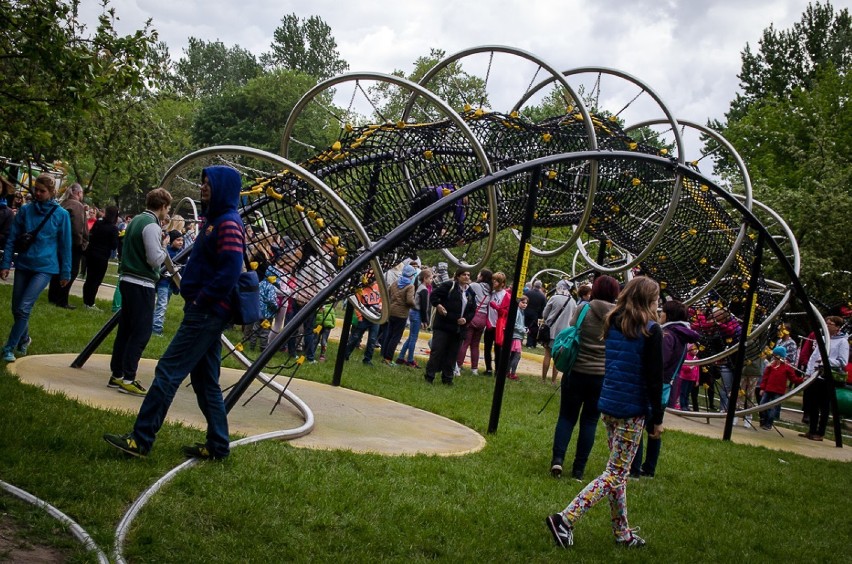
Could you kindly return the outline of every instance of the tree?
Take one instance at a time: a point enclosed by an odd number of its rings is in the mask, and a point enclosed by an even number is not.
[[[221,41],[207,42],[191,36],[188,41],[189,45],[184,51],[184,56],[175,64],[175,68],[179,91],[191,98],[200,98],[219,94],[229,87],[245,85],[249,80],[262,74],[263,68],[253,54],[237,45],[228,48]]]
[[[115,12],[106,1],[95,33],[90,35],[76,17],[79,0],[32,0],[13,2],[2,0],[0,6],[0,74],[4,78],[4,85],[0,90],[0,120],[4,125],[0,133],[0,153],[22,159],[33,158],[36,162],[51,161],[64,155],[77,139],[75,133],[81,125],[111,112],[109,100],[143,95],[149,88],[155,88],[164,70],[152,65],[149,55],[156,45],[157,35],[148,22],[143,29],[127,36],[118,36],[113,27]]]
[[[314,78],[300,71],[288,70],[279,70],[252,79],[243,87],[229,89],[219,96],[212,97],[204,101],[192,127],[192,136],[195,143],[202,146],[228,144],[247,146],[275,153],[280,149],[284,126],[291,111],[302,96],[314,83]],[[294,146],[290,159],[299,160],[312,156],[330,145],[339,129],[337,123],[329,127],[330,115],[322,112],[317,104],[309,104],[300,119],[294,134],[301,142],[316,146],[317,150],[308,150],[300,145]],[[332,100],[324,99],[325,104],[330,106]]]
[[[284,16],[281,21],[282,25],[275,29],[269,52],[261,55],[261,61],[267,69],[287,69],[300,71],[321,80],[343,73],[349,68],[348,63],[341,58],[330,27],[318,16],[312,16],[303,20],[293,13]]]
[[[811,89],[821,67],[830,62],[841,73],[846,73],[852,63],[852,19],[847,8],[836,13],[830,2],[818,3],[808,5],[800,21],[788,30],[776,30],[772,25],[764,31],[756,54],[748,43],[742,53],[742,70],[738,76],[742,93],[737,93],[726,116],[729,120],[742,118],[751,106],[772,98],[789,99],[792,94],[800,89]]]
[[[459,61],[449,64],[430,80],[426,87],[459,113],[464,112],[466,107],[474,108],[487,107],[488,103],[484,80],[463,71]],[[409,90],[403,90],[387,83],[380,83],[370,88],[369,92],[374,109],[373,121],[395,121],[401,118],[403,111],[412,94]],[[416,83],[420,81],[428,72],[446,56],[446,52],[440,49],[431,48],[428,56],[421,56],[414,63],[412,72],[407,75],[402,70],[396,69],[392,74]],[[421,97],[413,109],[409,117],[417,121],[426,122],[445,117],[430,104],[424,103]]]

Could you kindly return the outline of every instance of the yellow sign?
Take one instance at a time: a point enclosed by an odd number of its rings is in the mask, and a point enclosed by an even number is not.
[[[521,268],[518,287],[516,290],[516,298],[519,298],[523,296],[523,286],[526,279],[529,257],[530,257],[531,247],[530,243],[525,243],[524,250],[523,258]]]

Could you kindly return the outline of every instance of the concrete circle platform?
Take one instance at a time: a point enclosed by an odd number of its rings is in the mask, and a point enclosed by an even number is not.
[[[481,450],[487,444],[483,436],[464,426],[444,417],[382,398],[347,389],[293,378],[288,389],[310,406],[315,418],[315,428],[308,435],[289,441],[293,446],[329,450],[336,449],[387,455],[413,455],[420,454],[450,456],[461,455]],[[124,410],[136,414],[143,398],[120,393],[106,386],[110,375],[108,355],[93,355],[81,369],[69,368],[75,354],[26,356],[6,365],[8,371],[17,375],[22,382],[41,387],[50,392],[63,394],[82,403],[100,408]],[[279,398],[276,392],[265,387],[245,406],[241,403],[234,407],[229,415],[230,433],[248,436],[299,427],[304,423],[301,414],[285,399],[272,411]],[[207,425],[197,405],[193,391],[185,385],[178,390],[167,417],[168,421],[179,421],[203,430]],[[138,378],[147,387],[153,379],[155,360],[141,359]],[[244,372],[223,367],[220,380],[223,389],[235,383]],[[242,398],[247,399],[260,389],[259,384],[253,384]],[[106,433],[120,430],[105,429]]]

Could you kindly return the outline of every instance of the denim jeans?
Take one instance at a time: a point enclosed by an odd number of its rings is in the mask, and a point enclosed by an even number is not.
[[[197,402],[207,422],[206,446],[215,457],[226,457],[229,453],[229,437],[227,415],[219,382],[221,355],[220,335],[229,322],[197,306],[187,305],[181,325],[156,367],[154,380],[140,408],[132,434],[143,451],[150,451],[178,388],[189,374]]]
[[[579,417],[580,423],[573,466],[573,471],[577,473],[583,473],[595,440],[595,435],[600,413],[598,406],[603,380],[603,375],[589,375],[572,371],[569,375],[564,375],[561,390],[561,399],[559,416],[554,433],[553,454],[553,459],[564,459],[573,430]]]
[[[346,348],[345,360],[349,359],[356,346],[360,344],[364,333],[368,331],[368,337],[366,346],[364,349],[363,362],[367,363],[371,362],[372,357],[379,332],[379,325],[371,322],[365,319],[359,321],[353,328],[348,342]]]
[[[781,406],[780,404],[761,412],[760,417],[761,425],[772,426],[775,420],[780,417]],[[760,406],[772,401],[781,396],[781,394],[770,392],[763,392],[760,402]]]
[[[313,332],[315,325],[315,321],[316,315],[309,315],[302,324],[303,351],[306,357],[306,361],[315,361],[314,353],[316,348],[316,336]],[[299,336],[297,331],[287,342],[287,350],[291,357],[297,357],[297,345]],[[303,304],[294,303],[288,311],[285,318],[285,327],[289,324],[292,318],[299,311],[305,306]]]
[[[38,272],[17,268],[14,277],[11,311],[14,321],[5,347],[11,350],[17,348],[25,343],[29,337],[28,328],[28,322],[33,307],[39,296],[49,284],[51,279],[51,274]]]
[[[414,357],[417,341],[422,324],[420,312],[419,310],[411,310],[409,314],[409,320],[410,324],[409,331],[409,335],[407,339],[400,350],[399,357],[405,360],[410,364],[414,362]]]
[[[407,317],[398,317],[390,316],[388,322],[388,326],[385,332],[384,339],[382,343],[381,353],[383,358],[390,361],[394,360],[394,354],[404,332]]]
[[[733,371],[728,365],[722,365],[719,370],[721,378],[720,379],[720,412],[727,412],[728,408],[729,396],[732,390],[733,376]]]
[[[165,315],[171,295],[171,288],[167,285],[157,285],[156,290],[156,302],[154,312],[152,328],[154,333],[161,335],[163,332]]]

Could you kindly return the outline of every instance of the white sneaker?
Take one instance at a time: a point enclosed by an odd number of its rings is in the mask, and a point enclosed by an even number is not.
[[[456,364],[454,365],[453,374],[455,376],[460,376],[460,367]]]
[[[475,369],[475,368],[471,370],[472,375],[477,376],[478,374],[478,369]]]

